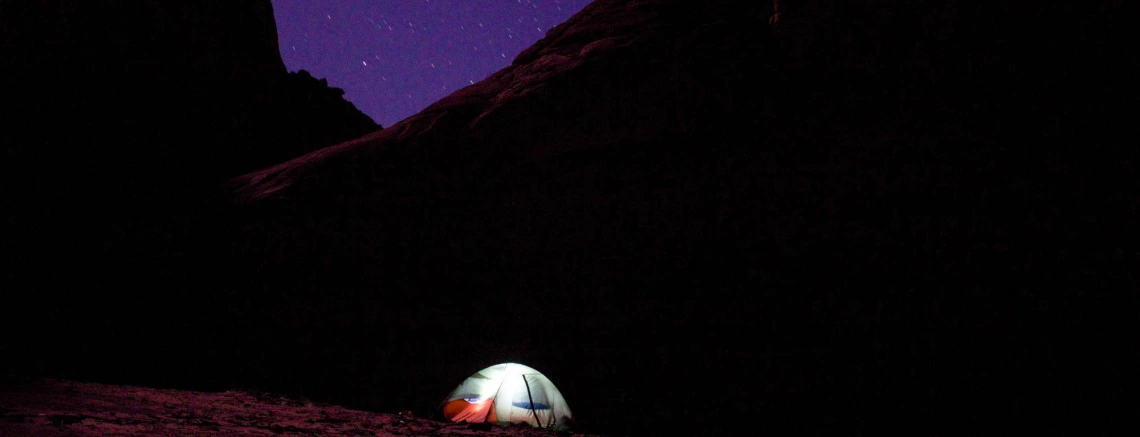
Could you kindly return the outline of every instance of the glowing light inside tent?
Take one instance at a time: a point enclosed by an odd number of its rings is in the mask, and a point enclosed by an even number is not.
[[[487,422],[504,425],[525,423],[532,426],[560,430],[569,430],[572,414],[562,394],[547,377],[533,368],[518,363],[503,363],[483,369],[465,380],[449,395],[443,407],[445,417],[454,422],[482,423]]]

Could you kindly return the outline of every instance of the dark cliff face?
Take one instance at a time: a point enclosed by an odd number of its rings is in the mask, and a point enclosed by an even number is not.
[[[43,287],[43,281],[116,280],[133,271],[165,271],[164,264],[185,264],[188,250],[171,239],[199,240],[201,217],[221,182],[233,176],[377,130],[379,126],[342,98],[342,91],[304,73],[288,73],[279,56],[273,12],[269,1],[82,1],[0,2],[3,100],[4,192],[12,263],[7,277],[23,285]]]
[[[1137,358],[1087,334],[1120,330],[1124,304],[1094,314],[1095,298],[1130,287],[1136,252],[1113,237],[1135,219],[1135,151],[1119,147],[1120,115],[1111,109],[1132,85],[1112,74],[1114,10],[1042,7],[1019,10],[895,7],[881,1],[857,8],[824,1],[785,3],[778,30],[768,28],[769,2],[646,0],[597,0],[521,55],[507,68],[382,131],[245,174],[230,182],[239,206],[215,215],[208,246],[189,267],[166,261],[143,263],[100,278],[99,284],[125,284],[155,293],[105,310],[122,317],[67,313],[97,330],[62,344],[113,351],[85,363],[87,373],[192,385],[259,384],[384,410],[431,407],[455,382],[484,363],[515,361],[533,365],[557,382],[583,424],[599,431],[780,432],[871,432],[889,428],[942,432],[980,429],[994,420],[1061,416],[1091,406],[1113,413],[1124,396],[1112,379]],[[161,373],[129,358],[161,360]]]
[[[269,1],[236,2],[84,1],[55,1],[39,2],[5,2],[0,11],[6,23],[0,34],[3,38],[6,113],[15,114],[4,135],[10,162],[46,188],[66,174],[74,174],[83,184],[106,185],[103,194],[152,200],[174,194],[171,188],[219,180],[376,130],[378,126],[323,84],[290,77],[279,57],[274,19]],[[62,181],[53,187],[70,193]]]
[[[227,271],[225,256],[203,248],[224,244],[210,219],[218,209],[213,199],[224,179],[380,129],[374,122],[342,98],[342,91],[304,73],[288,73],[280,58],[270,1],[0,1],[0,113],[0,145],[4,147],[2,196],[4,204],[4,283],[3,326],[29,334],[2,347],[14,366],[45,361],[63,371],[82,369],[88,362],[104,371],[85,375],[117,375],[114,367],[95,364],[114,354],[115,346],[91,349],[92,341],[148,332],[136,323],[143,319],[158,321],[180,311],[161,302],[182,295],[164,287],[191,288],[205,272]],[[53,360],[41,352],[63,331],[76,347],[63,347],[88,358]]]

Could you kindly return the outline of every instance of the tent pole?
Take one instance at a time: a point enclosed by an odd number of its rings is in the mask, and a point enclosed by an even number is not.
[[[530,407],[531,411],[534,416],[536,423],[540,428],[542,425],[535,409],[534,403],[528,381],[526,380],[525,375],[520,375],[523,379],[527,390],[529,403],[530,403]]]
[[[489,421],[490,415],[494,412],[497,407],[495,404],[495,398],[491,398],[490,401],[490,407],[485,415],[483,419],[483,423],[488,423]]]
[[[505,376],[500,382],[500,384],[491,398],[491,407],[486,414],[484,418],[484,423],[487,423],[491,413],[495,411],[496,405],[496,401],[499,395],[499,390],[500,392],[502,386],[505,381]]]

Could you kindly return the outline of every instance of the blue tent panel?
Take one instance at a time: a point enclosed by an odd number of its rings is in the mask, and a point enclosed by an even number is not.
[[[511,404],[514,406],[520,408],[527,409],[531,409],[531,402],[521,401],[523,402],[515,402]],[[539,403],[535,403],[532,409],[539,410],[547,410],[551,408],[550,406],[543,404]]]

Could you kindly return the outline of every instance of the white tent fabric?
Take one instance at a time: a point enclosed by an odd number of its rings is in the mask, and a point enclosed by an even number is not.
[[[533,368],[517,363],[504,363],[491,366],[481,370],[465,380],[449,395],[444,405],[444,414],[450,421],[479,423],[488,422],[502,424],[525,423],[538,427],[559,430],[568,430],[572,414],[561,393],[548,378]]]

